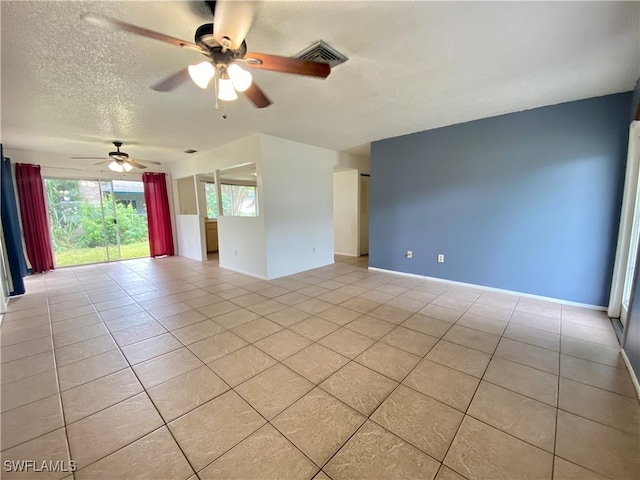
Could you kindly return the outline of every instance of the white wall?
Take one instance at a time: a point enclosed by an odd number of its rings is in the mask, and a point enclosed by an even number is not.
[[[270,136],[261,135],[261,162],[258,166],[258,187],[262,192],[262,204],[259,208],[264,218],[266,243],[267,275],[269,279],[288,275],[333,263],[333,166],[336,161],[337,152]]]
[[[177,252],[179,244],[178,239],[178,234],[176,214],[176,209],[172,200],[175,198],[176,194],[173,187],[173,182],[170,174],[167,174],[166,180],[168,200],[171,221],[173,242],[174,242],[174,252]],[[206,252],[206,245],[205,250]]]
[[[228,167],[252,162],[256,163],[259,214],[258,218],[234,217],[219,217],[218,224],[220,266],[261,278],[275,278],[333,263],[333,165],[338,163],[337,152],[264,135],[255,135],[211,151],[196,154],[172,168],[174,178],[206,174]],[[179,224],[180,245],[189,233],[181,230],[187,225]]]
[[[219,265],[224,268],[263,279],[267,279],[267,267],[265,239],[264,217],[242,217],[220,216],[218,220]]]
[[[334,172],[333,177],[333,217],[334,251],[336,254],[352,256],[359,256],[359,188],[360,176],[358,170],[351,169]]]
[[[206,177],[203,175],[198,175],[194,178],[196,179],[195,189],[196,187],[197,209],[197,213],[201,216],[207,218],[207,213],[206,194],[205,187]]]
[[[370,180],[370,176],[360,176],[360,184],[359,203],[360,201],[359,214],[360,221],[359,234],[360,235],[359,242],[359,255],[364,255],[369,253],[369,202]]]
[[[190,177],[180,178],[176,181],[178,197],[178,208],[177,213],[184,215],[194,215],[198,213],[198,207],[196,195],[196,178],[192,176]]]
[[[212,174],[215,170],[253,162],[258,163],[260,160],[260,135],[253,135],[246,138],[223,146],[213,150],[197,153],[192,155],[188,158],[170,165],[172,176],[178,178],[203,174]]]
[[[178,234],[177,248],[176,250],[178,255],[200,261],[207,260],[206,245],[206,240],[204,228],[204,219],[198,215],[182,215],[178,214],[176,217],[176,230]]]
[[[347,168],[356,169],[361,173],[370,174],[370,156],[356,155],[352,154],[343,152],[337,152],[336,160],[334,164],[338,167],[343,167]]]

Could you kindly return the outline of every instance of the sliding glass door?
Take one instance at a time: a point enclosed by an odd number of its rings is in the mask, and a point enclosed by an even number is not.
[[[96,263],[149,256],[146,214],[142,182],[114,180],[108,181],[60,179],[44,179],[49,218],[56,266],[60,267]]]

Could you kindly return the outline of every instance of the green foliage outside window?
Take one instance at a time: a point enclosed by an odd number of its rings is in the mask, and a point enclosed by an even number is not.
[[[77,238],[79,229],[81,228],[79,212],[79,205],[81,201],[78,185],[76,181],[65,180],[45,179],[44,181],[46,198],[53,244],[55,250],[73,248],[78,246]]]
[[[214,183],[205,183],[205,194],[207,209],[207,217],[211,219],[212,218],[218,218],[218,205],[217,198],[216,187]],[[224,203],[224,196],[223,201]]]
[[[224,215],[231,216],[257,216],[256,199],[256,186],[230,185],[222,184],[222,205]],[[205,183],[205,195],[207,207],[207,218],[218,218],[218,212],[217,193],[215,184],[211,183]]]
[[[113,213],[114,196],[108,193],[103,196],[105,210],[104,223],[102,213],[102,206],[98,203],[91,203],[82,198],[82,194],[78,186],[78,181],[72,180],[45,179],[44,183],[51,226],[54,249],[59,250],[96,247],[105,245],[105,231],[107,240],[110,245],[116,245],[116,226]],[[147,221],[146,216],[140,215],[130,203],[115,202],[116,217],[120,238],[120,244],[124,245],[147,240]]]

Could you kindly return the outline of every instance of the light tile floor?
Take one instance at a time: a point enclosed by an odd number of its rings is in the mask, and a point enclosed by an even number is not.
[[[23,460],[77,462],[74,478],[232,479],[413,479],[635,479],[640,478],[640,409],[632,382],[621,358],[610,322],[603,313],[525,298],[366,270],[366,259],[338,258],[334,265],[268,282],[219,269],[216,261],[201,263],[175,257],[62,269],[26,279],[29,294],[11,301],[1,329],[2,462]],[[38,473],[35,478],[72,478],[68,472]],[[33,472],[21,475],[4,471],[1,478],[32,478]]]

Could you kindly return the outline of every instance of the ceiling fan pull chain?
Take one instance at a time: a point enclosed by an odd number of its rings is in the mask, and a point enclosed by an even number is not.
[[[216,73],[214,80],[214,85],[215,105],[215,109],[218,110],[220,109],[220,106],[218,102],[218,81],[221,75],[217,74]],[[223,119],[227,119],[227,115],[223,109],[222,117]],[[223,101],[223,108],[226,104],[227,103]]]
[[[214,91],[215,105],[215,109],[217,110],[221,109],[220,108],[218,101],[218,80],[219,76],[217,73],[214,78]]]

